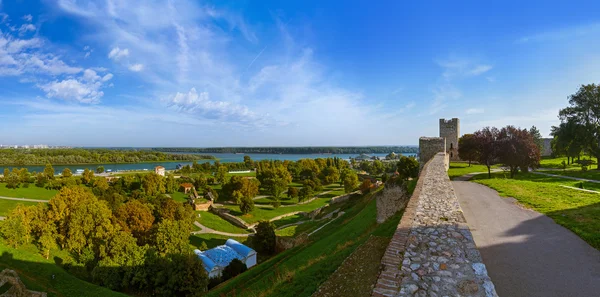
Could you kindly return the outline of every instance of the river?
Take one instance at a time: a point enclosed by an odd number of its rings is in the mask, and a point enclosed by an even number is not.
[[[84,168],[94,169],[102,165],[106,171],[115,172],[128,171],[152,170],[157,166],[163,166],[167,170],[174,170],[178,164],[187,165],[193,163],[186,161],[163,161],[159,162],[135,163],[111,164],[91,164],[69,165],[52,165],[58,175],[65,168],[69,168],[74,174],[79,169],[86,169]],[[352,157],[357,157],[359,154],[260,154],[256,153],[252,154],[214,153],[210,155],[214,155],[221,163],[239,162],[243,162],[243,157],[246,155],[250,156],[254,161],[267,160],[286,160],[295,161],[306,158],[328,158],[337,157],[348,160]],[[42,172],[45,166],[0,166],[0,175],[6,167],[11,171],[13,167],[22,168],[27,168],[29,172]],[[212,163],[216,160],[197,160],[198,164],[206,162]],[[369,156],[375,156],[383,158],[388,154],[369,154]],[[407,154],[402,155],[410,156],[414,156],[417,154]]]

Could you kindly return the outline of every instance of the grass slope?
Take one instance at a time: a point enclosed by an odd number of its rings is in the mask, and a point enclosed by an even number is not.
[[[128,295],[109,290],[109,289],[95,285],[79,279],[65,271],[54,263],[52,258],[48,260],[40,256],[35,246],[29,245],[14,249],[8,246],[4,242],[0,242],[0,269],[10,268],[16,271],[21,279],[28,289],[38,291],[47,292],[49,296],[68,296],[113,297],[124,297]],[[51,278],[54,274],[54,279]]]
[[[357,200],[355,205],[347,210],[345,214],[313,235],[308,243],[281,253],[235,278],[211,290],[207,296],[270,296],[293,297],[310,296],[340,265],[356,248],[367,240],[371,235],[391,237],[398,222],[399,216],[381,225],[376,225],[376,208],[375,199],[371,199],[373,194],[369,194],[363,199]]]
[[[21,187],[16,189],[11,189],[6,187],[6,183],[0,183],[0,196],[20,198],[37,199],[49,200],[56,195],[58,191],[54,190],[46,190],[48,189],[38,187],[32,184],[30,184],[28,188]]]
[[[488,170],[486,166],[485,165],[475,164],[471,164],[471,166],[470,167],[468,163],[456,162],[451,162],[449,166],[448,174],[450,178],[450,179],[472,173],[481,172],[487,172]],[[494,168],[495,166],[491,167]]]
[[[547,215],[559,224],[571,230],[591,245],[600,249],[600,202],[600,194],[586,192],[560,187],[560,185],[576,186],[579,182],[555,177],[549,177],[533,174],[519,174],[513,179],[504,178],[502,173],[494,173],[491,180],[485,175],[479,175],[474,177],[473,181],[494,188],[502,197],[513,197],[525,206]],[[592,189],[600,190],[600,184],[585,183]]]
[[[21,204],[25,206],[32,206],[37,204],[37,202],[33,202],[21,201],[12,200],[0,199],[0,216],[6,216],[19,204]]]
[[[210,212],[200,211],[195,212],[200,215],[200,217],[196,216],[196,221],[205,226],[212,229],[224,232],[233,233],[250,233],[246,230],[236,226],[216,215]]]

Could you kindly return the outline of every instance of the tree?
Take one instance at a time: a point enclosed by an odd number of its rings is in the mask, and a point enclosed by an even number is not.
[[[361,184],[359,190],[364,194],[368,193],[370,191],[372,184],[370,179],[365,179]]]
[[[259,253],[272,254],[275,252],[276,241],[275,228],[274,224],[269,221],[260,221],[256,228],[256,233],[252,240],[253,240],[253,244],[256,249]]]
[[[323,184],[328,185],[339,181],[340,179],[340,174],[339,169],[333,166],[328,166],[322,170],[320,176],[320,177],[323,182]]]
[[[81,187],[64,187],[49,201],[47,214],[48,218],[48,223],[54,224],[56,226],[57,234],[57,239],[60,245],[64,248],[66,244],[66,240],[68,236],[71,225],[71,217],[75,210],[81,204],[87,204],[96,199],[88,189]]]
[[[6,177],[4,179],[6,183],[6,187],[9,188],[15,189],[19,187],[21,182],[20,179],[18,170],[15,168],[13,168],[12,172]]]
[[[497,161],[498,145],[497,140],[499,132],[497,128],[493,127],[486,127],[474,133],[477,144],[478,158],[478,162],[485,165],[488,169],[488,177],[491,178],[491,166],[495,164]]]
[[[0,227],[0,231],[8,244],[16,248],[24,244],[30,243],[32,239],[33,220],[34,218],[31,211],[33,207],[27,207],[21,204],[17,204],[16,208],[11,211]]]
[[[560,110],[559,115],[562,122],[572,121],[584,127],[583,133],[585,136],[585,149],[591,153],[600,161],[600,85],[590,84],[586,85],[582,85],[577,92],[569,97],[569,106]],[[598,169],[600,169],[600,162],[598,162]]]
[[[228,174],[228,170],[226,166],[220,165],[217,170],[215,177],[216,181],[221,184],[225,183],[227,172]]]
[[[176,182],[175,178],[173,174],[168,174],[166,178],[165,187],[165,192],[171,194],[171,193],[175,193],[178,189],[177,180]]]
[[[159,254],[164,256],[170,254],[184,254],[189,251],[189,238],[191,230],[191,225],[189,221],[177,221],[167,219],[162,221],[156,225],[153,236],[154,237],[153,242]]]
[[[8,168],[4,168],[3,173],[3,178],[6,179],[10,173],[10,172]]]
[[[163,177],[153,172],[143,176],[141,184],[142,184],[142,188],[146,194],[150,196],[154,196],[160,194],[164,194],[166,191],[164,177]]]
[[[122,205],[115,211],[115,216],[124,231],[129,232],[137,239],[140,244],[146,242],[155,219],[149,206],[137,200],[133,200]]]
[[[48,180],[53,180],[55,172],[51,164],[46,164],[44,169],[44,173],[46,176]]]
[[[413,157],[411,157],[401,156],[400,159],[397,164],[397,170],[399,174],[399,175],[402,179],[407,180],[410,178],[414,178],[418,177],[419,168],[419,164],[417,160]]]
[[[359,180],[357,175],[355,171],[350,169],[345,169],[347,170],[344,170],[343,178],[343,182],[344,188],[345,193],[349,193],[353,191],[359,184]]]
[[[241,205],[242,201],[243,198],[244,200],[244,196],[241,191],[237,190],[230,195],[233,202],[234,201],[237,205]]]
[[[73,175],[70,169],[68,168],[64,168],[61,175],[62,175],[63,178],[69,178]]]
[[[287,195],[289,199],[297,198],[299,194],[299,192],[298,188],[291,186],[289,186],[287,191]]]
[[[79,203],[74,207],[67,223],[69,227],[66,238],[66,245],[69,250],[81,257],[87,248],[96,253],[105,240],[109,239],[115,230],[115,227],[112,222],[113,216],[111,211],[104,201],[99,201],[94,197],[85,203]]]
[[[522,171],[527,172],[530,167],[535,167],[539,165],[540,155],[540,151],[534,141],[534,139],[530,133],[525,129],[519,129],[512,126],[508,126],[501,129],[497,137],[498,146],[498,157],[501,162],[510,167],[511,179],[518,171],[520,167]]]
[[[243,161],[244,163],[246,168],[251,169],[254,167],[254,163],[251,158],[250,156],[246,155],[245,154]]]
[[[39,187],[44,187],[47,182],[47,178],[45,174],[41,173],[37,173],[35,177],[36,179],[36,186]]]
[[[374,160],[376,161],[373,161],[369,169],[369,173],[373,175],[378,175],[384,172],[384,167],[383,163],[379,160]]]
[[[535,144],[538,148],[541,154],[542,150],[543,152],[544,145],[544,141],[542,138],[541,132],[539,131],[535,125],[534,125],[529,129],[529,133],[533,138],[533,140]]]
[[[552,146],[553,154],[560,156],[561,155],[567,156],[567,164],[570,164],[574,162],[574,158],[579,158],[587,143],[586,134],[586,128],[573,119],[569,119],[559,125],[551,127],[551,135],[554,137],[551,144]]]
[[[228,280],[246,271],[247,267],[245,263],[244,263],[240,260],[236,258],[237,259],[233,259],[223,270],[222,275],[223,282],[224,281]]]
[[[247,214],[253,211],[254,209],[254,202],[252,198],[247,197],[243,196],[241,200],[239,206],[240,210],[243,214]]]
[[[108,190],[110,186],[109,185],[107,179],[103,177],[97,177],[94,181],[93,187],[97,190],[98,194],[101,194]]]
[[[88,185],[94,178],[94,172],[90,170],[87,168],[85,168],[83,173],[82,174],[82,180],[83,184]]]
[[[298,195],[299,202],[301,202],[309,199],[313,197],[314,194],[313,189],[311,186],[306,185],[300,189]]]
[[[471,166],[471,162],[478,159],[478,152],[477,141],[474,134],[464,134],[459,140],[458,144],[459,148],[458,149],[459,159],[465,160],[469,162],[469,167]]]
[[[104,172],[105,170],[104,166],[98,166],[96,169],[96,173],[100,174]]]

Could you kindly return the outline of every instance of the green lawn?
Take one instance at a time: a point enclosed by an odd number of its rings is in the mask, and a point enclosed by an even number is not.
[[[486,166],[485,165],[475,164],[471,164],[471,166],[468,165],[468,163],[456,162],[451,162],[449,167],[448,174],[450,178],[450,179],[472,173],[479,172],[487,172],[488,170]],[[495,166],[491,168],[498,167],[496,166]]]
[[[491,180],[485,175],[474,176],[474,181],[497,190],[502,197],[513,197],[525,206],[547,215],[553,219],[559,224],[571,230],[591,245],[600,249],[600,203],[600,194],[586,192],[560,187],[560,185],[576,186],[580,182],[554,177],[549,177],[533,174],[519,174],[513,179],[504,178],[502,173],[494,173]],[[600,184],[585,183],[584,187],[600,191]]]
[[[279,236],[295,237],[296,236],[303,233],[308,233],[312,231],[329,222],[329,220],[322,220],[320,221],[309,221],[302,224],[290,226],[279,230],[276,230],[276,234]]]
[[[18,204],[22,204],[26,206],[32,206],[37,204],[37,202],[33,202],[23,201],[12,200],[0,199],[0,216],[7,216]]]
[[[211,290],[207,296],[241,296],[265,296],[294,297],[311,296],[317,289],[359,245],[365,242],[371,234],[391,238],[400,218],[399,214],[381,225],[376,225],[376,205],[374,199],[370,199],[372,194],[368,194],[366,198],[360,200],[340,218],[334,221],[310,237],[309,243],[286,251],[253,268],[237,277]],[[379,262],[373,263],[379,267]]]
[[[196,211],[196,221],[205,226],[212,229],[224,232],[233,233],[250,233],[246,230],[241,228],[234,225],[223,219],[217,215],[210,212],[202,211]],[[199,213],[200,217],[197,217]]]
[[[121,296],[125,297],[127,295],[109,290],[109,289],[95,285],[79,279],[64,270],[55,264],[53,257],[63,257],[66,255],[60,254],[55,254],[48,260],[39,255],[36,247],[32,245],[23,246],[16,249],[7,246],[4,242],[0,242],[0,251],[2,255],[0,258],[0,269],[10,268],[16,271],[21,279],[28,289],[45,292],[50,296],[96,296],[101,297]]]
[[[558,157],[554,158],[548,157],[543,157],[540,161],[540,167],[544,168],[548,168],[563,169],[562,161],[567,162],[567,157]],[[581,169],[581,165],[577,163],[568,164],[566,169],[579,170]],[[582,155],[581,160],[586,159],[590,159],[590,157],[588,156],[583,156]],[[592,158],[592,159],[596,164],[596,158]],[[590,167],[592,168],[596,168],[595,164]]]
[[[310,220],[306,217],[298,214],[297,215],[289,216],[273,222],[276,228],[281,226],[289,224],[294,223],[301,221]]]
[[[280,207],[276,209],[270,209],[255,207],[251,213],[244,215],[239,211],[239,206],[235,205],[224,205],[224,207],[229,209],[232,211],[230,213],[241,218],[248,223],[252,224],[262,220],[269,220],[273,218],[284,214],[293,212],[298,211],[304,211],[308,212],[325,205],[330,201],[330,197],[323,198],[319,197],[309,203],[287,207]]]
[[[574,177],[595,180],[599,180],[600,182],[600,170],[591,170],[583,171],[579,169],[569,169],[567,170],[562,170],[544,171],[540,171],[542,172],[551,174],[569,176]]]
[[[171,194],[169,194],[173,199],[174,200],[178,202],[184,202],[188,201],[189,194],[185,194],[182,192],[181,192],[178,191]]]
[[[201,246],[202,242],[206,243],[206,244],[209,249],[221,245],[225,244],[226,240],[232,237],[213,234],[196,234],[190,236],[190,243],[191,247],[195,249]],[[236,237],[235,240],[249,246],[252,246],[252,244],[248,237]]]
[[[56,195],[58,191],[54,190],[49,190],[35,186],[34,184],[30,184],[28,188],[20,187],[16,189],[11,189],[6,187],[6,183],[0,183],[0,196],[20,198],[37,199],[49,200]]]

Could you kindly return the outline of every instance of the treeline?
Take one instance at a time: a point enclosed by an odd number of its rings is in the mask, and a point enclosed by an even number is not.
[[[567,156],[567,164],[572,162],[575,158],[579,159],[582,153],[587,153],[593,155],[596,159],[600,161],[600,86],[595,84],[582,85],[577,92],[569,97],[569,106],[560,110],[559,115],[561,122],[559,126],[553,126],[551,134],[554,138],[552,141],[553,154],[557,156]],[[583,169],[587,169],[592,164],[592,160],[578,160]],[[600,163],[598,161],[598,169],[600,169]]]
[[[471,162],[476,161],[484,165],[488,168],[488,177],[491,177],[491,166],[497,164],[501,164],[509,168],[511,178],[520,171],[524,172],[528,172],[530,168],[535,168],[539,166],[542,146],[541,135],[534,125],[530,130],[517,128],[509,125],[500,129],[493,127],[486,127],[471,134],[465,134],[459,140],[458,152],[460,159]]]
[[[254,153],[277,154],[357,154],[388,153],[392,152],[399,153],[418,153],[418,146],[370,146],[368,147],[226,147],[204,148],[151,148],[155,151],[168,152],[197,153]]]
[[[160,161],[189,161],[203,159],[215,159],[215,157],[210,155],[182,154],[173,154],[149,150],[122,150],[100,149],[84,149],[78,148],[76,149],[6,149],[0,150],[0,165],[8,165],[19,166],[52,164],[56,165],[79,164],[123,163],[157,162]]]

